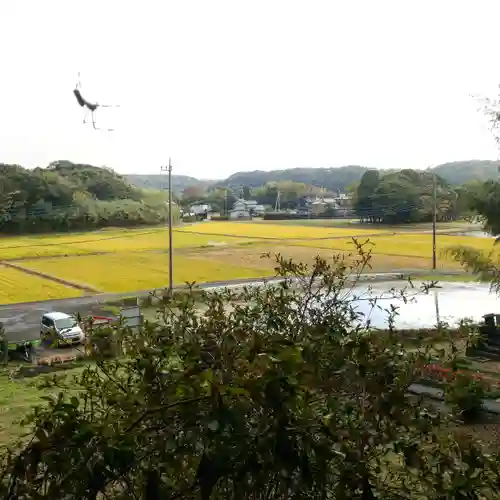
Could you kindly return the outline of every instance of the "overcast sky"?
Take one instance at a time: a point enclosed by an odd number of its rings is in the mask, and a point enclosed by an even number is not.
[[[472,159],[497,159],[498,151],[473,94],[494,94],[500,83],[498,43],[499,1],[421,0],[367,1],[219,0],[137,1],[115,0],[3,0],[0,4],[0,96],[0,162],[42,167],[56,159],[110,166],[123,173],[156,173],[171,155],[175,173],[217,179],[241,170],[357,164],[370,166],[423,168],[446,161]],[[83,97],[105,104],[121,104],[119,109],[104,109],[97,125],[116,128],[114,133],[98,132],[82,124],[83,112],[71,94],[80,71]]]

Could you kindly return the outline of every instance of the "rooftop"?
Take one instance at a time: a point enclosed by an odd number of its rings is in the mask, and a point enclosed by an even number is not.
[[[62,319],[70,318],[73,317],[65,313],[59,312],[50,312],[52,313],[48,313],[44,314],[44,317],[56,321]]]

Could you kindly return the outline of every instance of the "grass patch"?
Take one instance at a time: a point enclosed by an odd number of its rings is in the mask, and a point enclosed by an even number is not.
[[[36,276],[30,275],[18,270],[6,267],[0,265],[0,304],[6,304],[44,300],[65,298],[82,296],[82,291],[56,283]]]
[[[42,389],[38,387],[42,381],[48,377],[52,378],[55,374],[44,374],[31,378],[12,378],[12,374],[16,367],[16,364],[10,363],[8,368],[0,368],[0,446],[14,443],[16,439],[20,438],[27,432],[28,428],[22,426],[21,421],[30,411],[33,407],[45,403],[41,398],[50,394],[57,394],[56,390]],[[74,376],[81,374],[86,367],[94,363],[90,361],[76,361],[72,368],[66,368],[60,374],[60,376],[66,376],[69,383]],[[25,364],[19,364],[20,367],[28,365]]]
[[[22,266],[32,270],[36,270],[77,283],[87,284],[107,292],[127,292],[157,288],[163,288],[168,285],[168,259],[163,253],[122,253],[118,256],[111,254],[92,256],[69,257],[64,259],[39,259],[31,261],[23,261]],[[195,281],[199,283],[244,278],[256,278],[267,275],[267,271],[263,266],[259,269],[232,265],[224,260],[216,261],[180,256],[174,256],[174,284],[179,285]]]
[[[7,371],[3,370],[0,373],[0,444],[9,444],[27,431],[20,425],[20,421],[24,418],[31,408],[36,405],[42,403],[41,397],[44,393],[36,388],[33,380],[16,380],[10,379]]]
[[[21,421],[30,411],[33,407],[44,403],[41,397],[56,392],[46,389],[39,389],[38,386],[46,377],[52,377],[53,375],[42,375],[33,378],[15,379],[11,377],[12,373],[16,366],[15,364],[9,364],[9,368],[0,368],[0,446],[14,443],[16,439],[20,438],[29,430],[21,425]],[[82,372],[89,363],[75,363],[75,367],[65,370],[62,375],[68,375],[68,382],[74,376]]]
[[[434,274],[430,273],[428,274],[424,274],[416,273],[415,275],[411,275],[411,279],[417,279],[420,281],[428,281],[451,282],[477,282],[477,276],[466,273],[456,274]]]

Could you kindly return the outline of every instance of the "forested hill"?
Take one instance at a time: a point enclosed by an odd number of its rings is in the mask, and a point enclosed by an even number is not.
[[[157,174],[130,174],[124,176],[131,184],[141,188],[152,189],[166,189],[168,186],[168,179],[167,175]],[[172,188],[175,193],[181,194],[185,188],[195,186],[204,189],[208,187],[216,181],[202,180],[189,176],[172,174]]]
[[[435,172],[451,184],[457,185],[476,180],[478,181],[482,181],[499,178],[500,174],[499,169],[500,165],[500,161],[482,160],[471,160],[467,161],[459,161],[442,164],[434,168]]]
[[[232,175],[225,180],[219,183],[220,185],[231,186],[238,186],[245,185],[251,187],[258,187],[264,185],[269,182],[292,181],[326,188],[330,190],[334,190],[338,189],[343,190],[348,186],[359,181],[363,174],[368,168],[361,166],[345,166],[336,168],[296,168],[283,170],[263,171],[258,170],[250,172],[238,172]]]
[[[365,166],[350,165],[334,168],[297,168],[281,170],[263,171],[259,170],[236,173],[224,180],[216,181],[199,180],[193,177],[178,175],[172,175],[173,190],[179,194],[188,187],[198,187],[204,190],[212,185],[222,187],[239,187],[243,186],[254,187],[259,187],[271,182],[292,181],[325,188],[332,191],[337,190],[345,191],[347,187],[359,181],[364,173],[369,168]],[[482,181],[499,177],[498,169],[500,162],[487,160],[469,160],[446,163],[436,166],[433,170],[450,184],[458,185],[475,180]],[[167,182],[166,176],[133,174],[125,177],[135,186],[161,189],[165,189]],[[389,173],[389,170],[380,170],[381,174]]]
[[[109,226],[130,226],[144,224],[158,224],[166,219],[166,194],[162,191],[147,191],[133,186],[122,176],[110,169],[81,164],[74,164],[68,161],[55,161],[45,168],[26,169],[18,165],[0,164],[0,232],[8,233],[40,232],[98,228]]]
[[[288,181],[293,181],[326,188],[330,190],[339,190],[343,191],[349,186],[359,181],[368,167],[352,165],[335,168],[296,168],[292,169],[268,171],[239,172],[232,175],[225,180],[220,182],[219,185],[234,186],[246,185],[250,187],[259,187],[269,182]],[[476,180],[485,180],[499,177],[498,167],[500,162],[485,160],[470,160],[468,161],[459,161],[442,164],[434,167],[435,172],[453,186]],[[379,173],[384,174],[391,171],[383,168]]]

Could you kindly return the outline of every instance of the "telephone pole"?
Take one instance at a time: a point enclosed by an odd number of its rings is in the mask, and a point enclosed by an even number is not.
[[[168,256],[169,254],[169,286],[168,291],[169,297],[172,297],[173,291],[173,254],[172,221],[172,190],[171,175],[172,169],[171,158],[169,158],[169,162],[168,166],[161,166],[161,172],[168,171],[168,225],[169,247]]]
[[[436,179],[436,175],[433,171],[432,189],[433,188],[432,219],[432,269],[436,271],[436,230],[437,208],[437,196]]]

